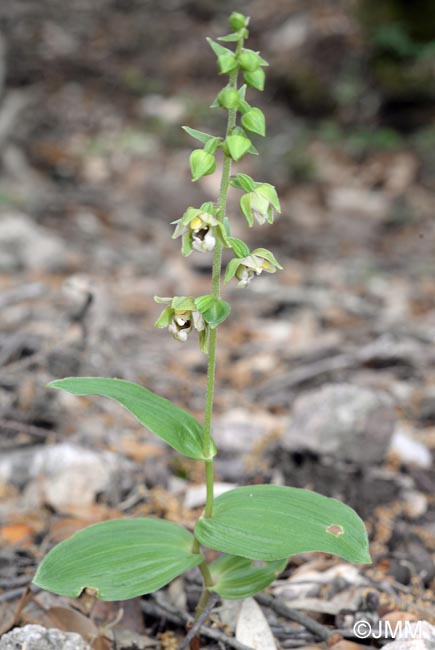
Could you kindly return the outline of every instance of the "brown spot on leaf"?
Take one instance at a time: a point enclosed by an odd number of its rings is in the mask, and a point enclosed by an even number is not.
[[[344,534],[344,530],[342,526],[336,524],[332,524],[327,527],[326,532],[327,532],[337,537],[343,534]]]

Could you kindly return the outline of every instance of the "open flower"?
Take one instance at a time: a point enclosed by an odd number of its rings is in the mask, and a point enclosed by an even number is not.
[[[182,254],[187,257],[194,250],[201,252],[209,252],[214,250],[216,244],[217,228],[220,224],[215,215],[212,213],[213,207],[211,203],[206,203],[198,209],[189,207],[181,218],[173,222],[176,226],[175,230],[173,234],[173,238],[182,237]]]
[[[259,275],[264,271],[268,273],[275,273],[277,269],[283,269],[271,252],[263,248],[259,248],[251,252],[248,256],[241,258],[235,258],[231,260],[227,267],[225,275],[225,284],[234,277],[238,280],[238,287],[246,288],[255,276]]]
[[[182,297],[166,298],[155,296],[154,300],[159,303],[168,305],[162,312],[155,324],[156,327],[161,328],[167,327],[169,331],[175,339],[181,342],[186,342],[190,334],[194,329],[199,333],[201,349],[205,350],[207,340],[208,330],[207,325],[202,315],[196,308],[194,297]]]
[[[240,200],[240,206],[241,210],[248,222],[249,226],[253,226],[254,219],[261,225],[266,222],[273,223],[274,217],[274,211],[281,212],[280,203],[275,189],[271,184],[265,183],[258,183],[255,189],[243,195]]]

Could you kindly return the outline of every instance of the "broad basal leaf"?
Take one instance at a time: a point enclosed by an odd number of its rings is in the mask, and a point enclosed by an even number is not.
[[[232,600],[244,599],[257,593],[271,584],[284,569],[287,563],[287,559],[271,562],[258,561],[231,555],[223,555],[209,565],[214,584],[212,590],[220,595],[223,599]]]
[[[79,396],[98,395],[113,399],[133,414],[140,423],[185,456],[198,460],[204,460],[202,449],[202,443],[203,429],[200,423],[190,414],[167,400],[136,384],[124,380],[93,377],[73,377],[51,382],[49,386],[57,389],[61,389]],[[213,457],[217,451],[213,445]]]
[[[191,552],[193,537],[187,530],[171,522],[149,518],[113,520],[93,525],[78,532],[52,549],[39,566],[33,582],[39,587],[65,596],[78,597],[84,588],[95,589],[100,599],[109,601],[114,600],[125,600],[156,591],[187,570],[200,564],[203,559],[201,555]]]
[[[197,523],[195,529],[196,536],[203,545],[227,553],[252,559],[273,560],[283,559],[298,553],[317,551],[334,554],[354,563],[370,563],[367,535],[364,523],[351,508],[338,501],[307,490],[271,485],[254,485],[231,490],[220,496],[214,501],[213,516],[207,519],[201,518]]]

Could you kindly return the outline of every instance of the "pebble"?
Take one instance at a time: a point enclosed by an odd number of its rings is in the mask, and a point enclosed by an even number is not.
[[[58,271],[64,269],[68,258],[65,244],[57,235],[37,224],[26,215],[18,212],[0,213],[0,272],[10,272],[22,270],[49,271]]]
[[[395,416],[390,398],[385,393],[349,384],[342,383],[338,384],[330,384],[303,394],[294,402],[293,417],[282,438],[284,448],[291,451],[306,450],[323,455],[330,455],[340,460],[354,461],[360,465],[379,464],[386,456],[395,425]]]
[[[0,638],[0,650],[82,650],[92,650],[79,634],[66,632],[53,628],[45,628],[39,625],[26,625],[23,627],[14,629]]]
[[[394,434],[391,440],[390,447],[390,452],[397,456],[403,465],[418,467],[424,469],[431,469],[433,461],[431,452],[423,443],[413,438],[407,431],[400,427]]]

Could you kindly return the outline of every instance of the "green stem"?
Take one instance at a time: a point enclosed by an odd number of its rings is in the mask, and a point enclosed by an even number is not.
[[[205,411],[203,445],[203,452],[206,459],[205,463],[206,483],[206,500],[204,516],[208,518],[212,517],[214,496],[214,472],[212,456],[212,447],[211,432],[214,398],[216,367],[217,327],[210,330],[209,341],[206,404]],[[231,165],[232,161],[230,155],[225,155],[222,171],[220,190],[217,205],[217,217],[222,223],[225,218],[227,198],[231,172]],[[212,295],[216,300],[220,298],[220,292],[223,243],[217,238],[214,254],[212,276]],[[213,585],[213,581],[207,565],[204,560],[199,567],[203,577],[204,587],[194,615],[196,620],[201,614],[208,601],[209,591]],[[228,118],[225,138],[230,135],[236,124],[237,109],[231,109],[228,113]],[[238,69],[230,75],[229,86],[237,88]],[[200,552],[200,544],[195,537],[192,552]],[[243,43],[243,38],[237,44],[236,55],[240,53]]]
[[[210,459],[206,461],[207,496],[206,501],[205,516],[210,517],[212,513],[213,499],[213,462],[211,458],[211,429],[213,409],[216,367],[217,328],[210,330],[209,341],[208,366],[207,375],[207,389],[204,426],[203,449],[205,458]],[[217,205],[218,209],[218,219],[222,222],[225,217],[232,161],[230,155],[225,155],[223,166],[219,196]],[[220,287],[223,245],[219,238],[216,243],[214,254],[212,276],[212,295],[216,300],[220,298]],[[231,109],[228,113],[226,136],[230,135],[236,123],[237,109]],[[237,69],[230,77],[230,86],[237,89]],[[240,51],[243,43],[241,39],[238,44],[236,54]]]

